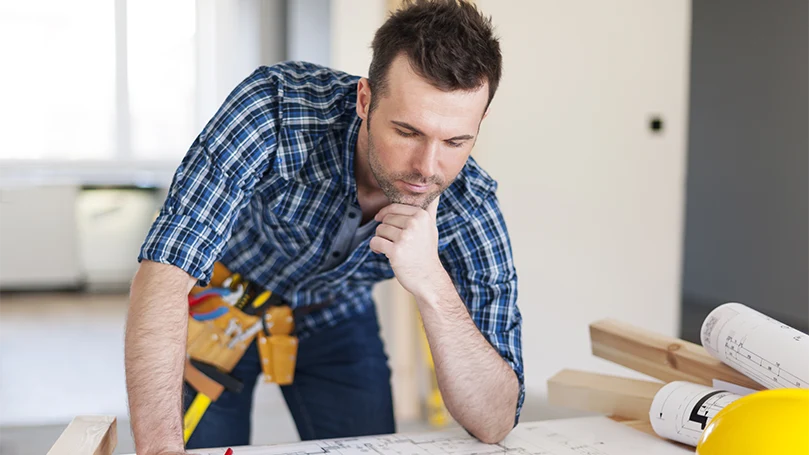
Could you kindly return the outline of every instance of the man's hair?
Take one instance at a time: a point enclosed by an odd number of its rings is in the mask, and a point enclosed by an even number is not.
[[[499,84],[502,70],[502,58],[498,40],[494,35],[491,19],[483,16],[474,5],[464,0],[405,0],[402,5],[376,32],[372,44],[373,56],[369,71],[369,78],[372,94],[370,110],[374,109],[380,98],[386,94],[388,71],[394,59],[403,52],[406,56],[410,65],[415,72],[437,88],[446,91],[478,89],[487,81],[489,93],[487,105],[491,102]]]

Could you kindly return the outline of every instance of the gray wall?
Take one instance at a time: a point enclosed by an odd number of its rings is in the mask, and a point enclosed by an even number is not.
[[[739,301],[806,331],[809,309],[808,222],[809,118],[807,111],[809,78],[808,9],[806,0],[694,0],[693,20],[686,226],[683,286],[684,336],[694,329],[692,319],[697,319],[717,305],[727,301]]]

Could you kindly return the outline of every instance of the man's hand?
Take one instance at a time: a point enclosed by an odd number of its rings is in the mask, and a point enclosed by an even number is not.
[[[454,419],[481,441],[488,443],[499,443],[513,428],[519,391],[519,382],[514,372],[478,329],[439,259],[436,214],[438,203],[438,197],[426,209],[400,204],[392,204],[382,209],[375,218],[380,224],[370,244],[372,251],[387,255],[398,280],[416,299],[436,367],[436,374],[444,402]]]
[[[377,228],[375,237],[371,239],[370,247],[373,251],[387,256],[398,280],[405,289],[417,297],[426,297],[434,287],[430,283],[438,276],[447,275],[438,257],[438,230],[436,224],[436,214],[440,197],[436,197],[426,209],[402,204],[392,204],[384,208],[376,215],[375,220],[382,223]]]

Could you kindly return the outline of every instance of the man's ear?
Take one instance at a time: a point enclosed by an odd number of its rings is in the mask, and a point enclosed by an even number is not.
[[[363,120],[367,120],[369,110],[371,101],[371,88],[368,79],[363,77],[358,81],[357,90],[357,96],[356,111],[358,116]]]
[[[485,111],[481,120],[485,119],[488,116],[490,109],[488,106]]]

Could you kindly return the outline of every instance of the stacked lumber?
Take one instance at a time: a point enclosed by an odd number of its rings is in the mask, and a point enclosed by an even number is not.
[[[575,370],[562,370],[548,380],[548,395],[550,404],[579,410],[604,414],[639,430],[693,447],[698,445],[708,425],[717,414],[744,395],[767,389],[809,389],[809,336],[742,304],[730,302],[713,309],[701,326],[700,346],[677,338],[662,335],[612,319],[604,319],[592,323],[589,328],[592,354],[656,379],[649,381]]]
[[[763,386],[711,356],[702,346],[677,338],[669,337],[612,319],[603,319],[591,324],[589,328],[593,355],[657,379],[664,382],[648,381],[582,371],[565,369],[548,379],[548,396],[550,404],[583,411],[602,413],[623,420],[649,421],[649,409],[656,394],[667,382],[684,381],[711,386],[716,379],[756,390],[764,390]]]

